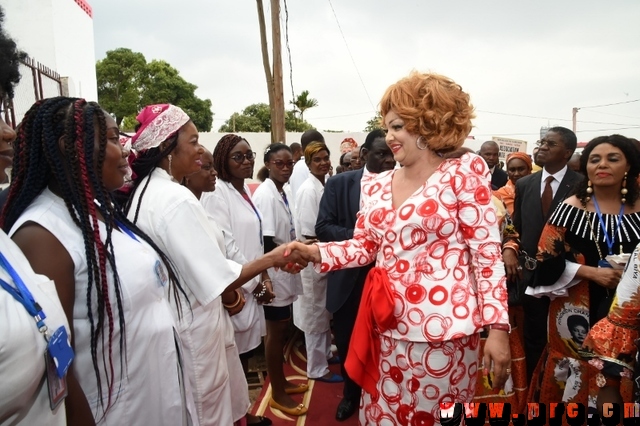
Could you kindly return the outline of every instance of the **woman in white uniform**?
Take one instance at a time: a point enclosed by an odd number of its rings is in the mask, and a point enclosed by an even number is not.
[[[213,217],[232,247],[231,256],[243,258],[245,262],[257,259],[264,254],[263,241],[263,220],[262,215],[253,202],[249,189],[245,184],[245,180],[252,177],[255,161],[255,155],[247,141],[236,135],[228,134],[221,138],[213,152],[214,168],[218,171],[219,179],[216,191],[204,194],[201,201],[207,213]],[[272,286],[266,271],[241,287],[246,301],[244,308],[239,314],[232,317],[236,341],[245,373],[248,369],[248,361],[266,333],[266,326],[263,309],[260,305],[273,299]]]
[[[3,390],[0,394],[0,425],[22,425],[26,426],[44,424],[54,426],[66,426],[65,406],[63,400],[55,409],[51,409],[48,390],[50,381],[46,374],[45,361],[43,355],[47,348],[47,344],[34,319],[28,312],[25,306],[7,290],[0,287],[0,382]],[[4,232],[0,231],[0,252],[39,305],[46,316],[44,323],[52,332],[63,326],[70,335],[70,330],[53,282],[43,276],[35,274],[20,249],[8,238]],[[12,98],[14,85],[20,79],[18,58],[22,54],[16,48],[15,44],[2,30],[2,10],[0,9],[0,61],[3,69],[0,75],[0,104],[4,103],[5,98]],[[16,138],[16,133],[0,116],[0,157],[11,157],[14,153],[10,145]],[[7,283],[11,289],[16,288],[16,283],[4,266],[0,271],[0,279]]]
[[[295,325],[305,333],[305,338],[307,357],[307,376],[311,379],[334,383],[343,381],[341,376],[330,372],[328,368],[328,360],[332,358],[331,345],[330,314],[326,309],[326,278],[324,274],[318,274],[310,264],[301,272],[304,294],[293,304],[294,320]],[[296,208],[296,231],[299,239],[303,241],[316,240],[315,226],[318,214],[320,201],[324,190],[325,178],[331,165],[330,158],[330,152],[324,143],[312,142],[305,148],[304,159],[310,171],[310,175],[297,191],[295,204]]]
[[[99,424],[110,425],[137,424],[192,425],[193,402],[184,386],[181,356],[170,307],[165,296],[165,287],[173,297],[180,298],[183,292],[166,256],[113,206],[111,193],[123,184],[127,168],[116,122],[96,104],[81,99],[58,97],[37,102],[25,115],[16,142],[12,185],[2,217],[2,225],[25,254],[34,271],[53,280],[69,323],[73,325],[72,343],[75,350],[75,358],[67,377],[68,392],[66,411],[69,424]]]
[[[265,354],[268,374],[270,378],[272,391],[270,403],[272,407],[291,415],[301,415],[307,413],[307,408],[293,400],[290,394],[307,392],[308,384],[294,384],[287,381],[284,373],[282,356],[285,344],[284,338],[290,321],[292,304],[302,293],[302,285],[299,275],[292,275],[280,270],[270,269],[268,273],[272,281],[275,298],[271,303],[263,305],[267,326],[267,335],[265,339]],[[264,155],[264,162],[269,174],[267,179],[256,189],[253,198],[256,206],[263,216],[263,236],[265,252],[271,251],[279,245],[289,243],[296,240],[290,192],[285,190],[285,185],[288,181],[294,165],[291,149],[286,144],[276,143],[268,146]]]
[[[204,151],[198,143],[198,131],[184,111],[171,104],[146,106],[136,118],[140,124],[132,140],[138,155],[132,166],[135,175],[132,196],[127,206],[128,217],[149,235],[167,254],[176,268],[188,298],[179,299],[182,305],[172,304],[176,315],[181,307],[184,314],[179,321],[179,330],[185,349],[185,362],[201,425],[226,425],[234,423],[226,350],[226,338],[230,323],[229,317],[223,309],[223,305],[234,306],[239,297],[235,290],[270,267],[287,265],[282,256],[282,248],[243,265],[226,259],[218,243],[219,236],[197,198],[185,187],[179,184],[185,177],[201,169],[201,155]],[[270,420],[254,417],[246,420],[251,424],[270,424]]]

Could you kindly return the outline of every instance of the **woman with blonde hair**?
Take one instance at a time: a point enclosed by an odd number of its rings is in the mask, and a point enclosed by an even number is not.
[[[501,389],[510,373],[509,327],[504,269],[500,252],[500,235],[491,198],[489,169],[483,159],[467,152],[458,158],[443,157],[461,147],[472,127],[473,109],[469,97],[458,84],[444,76],[414,72],[388,88],[380,104],[388,145],[402,168],[382,173],[364,185],[361,197],[362,208],[351,240],[310,245],[295,243],[289,245],[290,258],[301,263],[312,261],[321,272],[376,263],[367,278],[345,367],[350,375],[363,389],[360,411],[360,424],[404,424],[439,423],[441,414],[452,416],[455,403],[469,402],[473,399],[477,369],[493,373],[493,389]],[[479,332],[489,330],[482,360],[479,364]]]

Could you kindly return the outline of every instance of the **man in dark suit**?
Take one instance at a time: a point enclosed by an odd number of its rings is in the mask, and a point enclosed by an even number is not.
[[[544,226],[557,206],[572,194],[575,186],[583,177],[566,167],[577,146],[576,135],[569,129],[562,127],[552,127],[539,143],[538,159],[544,166],[543,170],[520,179],[516,183],[514,209],[514,224],[519,237],[519,249],[526,252],[528,256],[535,258],[540,237]],[[524,295],[523,301],[524,317],[523,329],[528,378],[530,379],[547,342],[547,322],[549,303],[549,297],[538,298]],[[507,272],[518,264],[517,253],[507,242],[503,251],[503,256]],[[534,272],[518,266],[525,284],[531,287]]]
[[[494,141],[487,141],[482,144],[479,155],[485,160],[491,172],[492,177],[491,180],[492,189],[496,190],[506,185],[508,178],[508,174],[498,166],[499,160],[499,145]]]
[[[361,181],[364,175],[375,174],[392,169],[395,165],[392,152],[386,145],[384,131],[376,130],[368,134],[361,151],[365,166],[361,169],[342,173],[327,180],[320,204],[316,227],[316,235],[321,242],[348,240],[352,238],[356,220],[356,215],[360,208]],[[342,369],[344,380],[343,398],[337,408],[336,419],[342,421],[351,416],[358,408],[361,391],[360,387],[349,378],[344,366],[349,344],[362,294],[363,285],[367,274],[373,264],[363,267],[336,271],[328,273],[326,308],[333,314],[334,334]]]

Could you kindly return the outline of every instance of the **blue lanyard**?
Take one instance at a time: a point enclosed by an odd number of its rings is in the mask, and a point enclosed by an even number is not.
[[[121,222],[114,218],[114,221],[121,231],[125,233],[134,240],[139,242],[139,241],[136,235]]]
[[[283,191],[281,194],[282,197],[286,207],[289,218],[290,224],[290,239],[291,241],[295,241],[296,237],[295,230],[292,213],[285,193],[283,189]]]
[[[241,196],[245,199],[243,200],[247,201],[254,211],[258,219],[259,223],[260,233],[259,238],[260,236],[260,244],[262,248],[264,243],[263,239],[262,220],[262,219],[258,211],[252,202],[247,193],[241,193]]]
[[[4,255],[0,252],[0,266],[6,270],[15,284],[15,288],[5,281],[0,279],[0,286],[12,295],[16,301],[20,302],[31,316],[33,316],[40,331],[44,333],[46,330],[46,326],[44,322],[46,316],[38,303],[34,299],[32,295],[18,274],[8,261]]]
[[[608,231],[597,202],[595,195],[592,197],[594,204],[599,220],[601,229],[603,230],[608,248],[608,254],[613,256],[613,248],[617,232],[619,227],[621,223],[624,210],[624,204],[621,206],[617,221],[612,237],[609,236]]]

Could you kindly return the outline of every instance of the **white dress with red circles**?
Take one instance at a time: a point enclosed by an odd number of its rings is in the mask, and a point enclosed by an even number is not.
[[[496,323],[508,324],[506,283],[501,255],[500,237],[495,211],[491,203],[490,174],[484,159],[474,154],[465,154],[461,158],[445,160],[428,180],[396,210],[392,203],[391,183],[396,170],[383,173],[363,185],[362,208],[351,240],[319,244],[322,261],[320,268],[322,272],[365,265],[375,260],[377,266],[386,269],[394,295],[395,314],[398,326],[382,333],[385,342],[380,361],[381,379],[378,385],[381,398],[368,408],[366,394],[360,421],[367,423],[387,419],[391,410],[394,418],[417,415],[424,412],[437,418],[437,402],[467,402],[472,398],[478,359],[469,353],[477,350],[476,334],[486,325]],[[389,371],[389,364],[403,367],[403,363],[386,357],[399,356],[398,352],[388,350],[390,346],[403,353],[399,346],[411,345],[413,355],[424,354],[420,369],[407,368],[405,381],[410,380],[411,386],[401,386],[405,392],[399,401],[396,389],[389,400],[384,370]],[[440,364],[441,370],[430,372],[428,356],[437,352],[439,356],[448,353],[451,362]],[[455,341],[451,351],[442,349],[451,341]],[[441,390],[427,393],[424,389],[434,389],[434,382]],[[402,415],[396,412],[402,406]],[[416,378],[420,383],[417,389]]]

